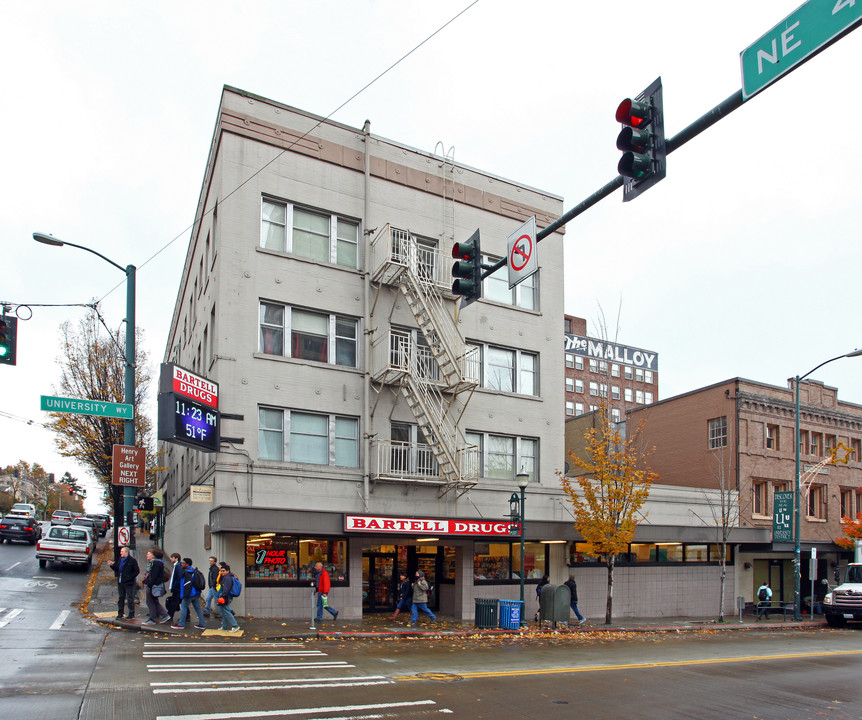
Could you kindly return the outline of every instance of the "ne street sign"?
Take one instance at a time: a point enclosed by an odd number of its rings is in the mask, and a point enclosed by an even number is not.
[[[742,85],[743,99],[748,99],[857,27],[862,23],[862,3],[855,0],[809,0],[741,53]]]
[[[130,419],[134,417],[134,410],[133,405],[96,400],[41,396],[41,410],[51,412],[57,412],[105,417],[123,419]]]

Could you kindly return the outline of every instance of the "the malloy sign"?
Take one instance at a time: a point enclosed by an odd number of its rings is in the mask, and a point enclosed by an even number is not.
[[[658,362],[657,353],[582,336],[567,334],[565,338],[565,352],[574,354],[654,371],[658,371]]]

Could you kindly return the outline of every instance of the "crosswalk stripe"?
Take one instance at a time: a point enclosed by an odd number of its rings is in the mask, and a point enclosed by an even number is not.
[[[184,687],[205,685],[220,686],[231,686],[240,684],[249,685],[261,684],[274,682],[285,683],[331,683],[334,678],[312,678],[292,679],[284,678],[286,679],[268,680],[239,680],[175,682],[151,682],[150,687],[176,687],[179,691]],[[379,675],[373,675],[371,676],[363,676],[351,677],[350,680],[358,681],[381,680],[386,680],[385,676]]]
[[[214,663],[181,665],[181,664],[147,665],[147,672],[169,672],[173,673],[184,672],[209,672],[240,671],[244,672],[255,671],[289,670],[308,669],[331,669],[351,668],[356,667],[343,661],[334,661],[332,662],[310,663],[259,663],[239,664],[235,663],[225,664],[218,664]]]
[[[3,620],[0,620],[0,628],[4,627],[12,620],[23,612],[23,608],[18,608],[16,609],[10,610]],[[0,611],[4,611],[5,607],[4,609]]]
[[[225,687],[213,687],[209,686],[193,688],[168,688],[154,689],[152,694],[201,693],[221,693],[226,692],[249,691],[297,689],[313,688],[317,689],[326,688],[360,687],[385,684],[394,684],[392,680],[360,681],[356,682],[351,679],[338,680],[334,679],[324,686],[315,683],[293,684],[285,684],[290,682],[268,681],[277,684],[261,685],[257,686],[245,685]]]
[[[267,650],[265,651],[242,651],[238,652],[222,651],[215,652],[207,651],[203,652],[187,651],[161,651],[143,652],[143,657],[147,658],[166,657],[249,657],[276,656],[324,656],[325,653],[318,651],[289,651]]]
[[[373,710],[383,710],[399,708],[409,708],[421,706],[436,705],[435,701],[431,700],[398,702],[362,705],[353,705],[286,709],[282,710],[196,714],[157,716],[156,720],[239,720],[244,718],[279,717],[320,714],[336,712],[359,712]]]

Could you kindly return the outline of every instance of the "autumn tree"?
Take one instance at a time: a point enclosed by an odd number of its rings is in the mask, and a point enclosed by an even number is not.
[[[638,426],[633,435],[624,438],[621,429],[610,420],[607,403],[603,401],[594,415],[594,425],[584,435],[583,454],[569,452],[572,465],[583,472],[572,478],[564,474],[561,479],[563,489],[572,505],[576,528],[586,543],[592,543],[593,552],[603,559],[607,568],[607,597],[605,623],[612,623],[614,568],[617,556],[626,551],[634,538],[636,527],[641,517],[640,512],[649,494],[650,486],[658,475],[645,466],[645,458],[652,453],[639,450],[639,439],[643,423]]]
[[[855,549],[856,542],[862,539],[862,511],[854,517],[856,518],[845,517],[841,519],[841,526],[843,534],[841,537],[835,538],[835,543],[845,549],[851,550]]]
[[[75,328],[68,322],[61,325],[62,355],[57,359],[61,370],[59,386],[52,390],[59,396],[124,403],[125,340],[123,331],[112,331],[103,325],[97,308],[93,308]],[[97,477],[109,496],[113,497],[114,488],[111,484],[113,444],[124,444],[124,420],[67,413],[51,413],[47,427],[56,433],[55,443],[61,455],[75,459]],[[151,377],[147,364],[147,355],[142,348],[142,334],[139,330],[136,338],[134,415],[135,421],[135,446],[147,449],[148,464],[154,461],[151,420],[142,412]]]

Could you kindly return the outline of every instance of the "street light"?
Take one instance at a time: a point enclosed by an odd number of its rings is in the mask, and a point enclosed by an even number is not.
[[[794,494],[794,581],[794,621],[801,621],[801,612],[801,490],[800,443],[800,398],[799,383],[823,366],[839,359],[862,356],[862,349],[858,349],[848,353],[837,356],[821,363],[805,374],[795,376],[794,381],[795,409],[795,471]]]
[[[34,231],[33,237],[36,241],[47,245],[59,247],[67,245],[90,252],[125,273],[127,281],[126,314],[125,368],[124,379],[124,402],[129,405],[134,405],[135,397],[135,277],[136,269],[134,265],[123,267],[100,253],[87,247],[66,241],[62,241],[50,235]],[[117,536],[121,522],[126,513],[134,507],[134,488],[125,487],[122,510],[118,507],[119,499],[115,494],[114,507],[115,522],[114,527],[114,549],[115,561],[119,561],[119,548]],[[124,446],[135,446],[134,417],[124,419]],[[134,531],[130,534],[132,546],[134,544]]]
[[[520,618],[520,625],[524,626],[525,606],[525,577],[524,579],[525,545],[524,523],[525,519],[525,490],[529,481],[529,476],[522,468],[521,472],[516,475],[517,483],[520,490],[520,592],[520,601],[521,605]]]

